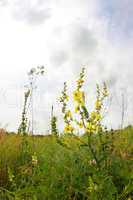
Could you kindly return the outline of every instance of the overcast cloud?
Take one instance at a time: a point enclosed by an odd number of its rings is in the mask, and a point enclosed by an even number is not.
[[[29,69],[38,65],[42,65],[46,66],[46,74],[38,83],[38,88],[35,95],[39,96],[35,106],[36,119],[36,131],[42,131],[47,130],[51,105],[55,104],[55,112],[60,116],[56,104],[59,93],[63,86],[63,82],[67,80],[71,84],[78,74],[82,65],[86,65],[88,80],[87,78],[86,88],[92,97],[94,88],[96,82],[107,81],[110,88],[112,100],[106,120],[109,127],[119,127],[121,118],[121,93],[124,91],[126,95],[128,104],[125,121],[125,125],[133,122],[133,107],[132,103],[133,97],[132,87],[133,83],[133,67],[132,53],[133,43],[132,32],[133,2],[130,0],[117,1],[113,0],[108,1],[102,0],[51,0],[47,1],[39,0],[0,0],[0,24],[1,26],[0,39],[0,97],[1,95],[0,107],[2,111],[0,114],[0,122],[4,125],[8,123],[8,128],[13,129],[18,127],[18,118],[21,114],[23,89],[27,79],[26,74]]]

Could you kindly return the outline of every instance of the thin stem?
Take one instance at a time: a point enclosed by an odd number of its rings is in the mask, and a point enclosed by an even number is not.
[[[98,167],[100,170],[100,165],[97,157],[95,152],[92,147],[90,139],[90,136],[88,136],[88,146],[90,150],[92,155],[93,155],[94,159],[95,160]],[[86,126],[84,120],[83,114],[80,108],[81,121],[82,120],[84,128],[86,129]]]

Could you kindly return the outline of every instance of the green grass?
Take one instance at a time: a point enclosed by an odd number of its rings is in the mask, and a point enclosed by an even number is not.
[[[86,144],[88,139],[86,135],[79,137],[67,135],[58,138],[50,136],[34,136],[36,137],[27,136],[23,137],[15,134],[7,134],[2,136],[0,140],[0,200],[68,200],[110,200],[117,199],[121,200],[132,199],[133,191],[133,127],[128,127],[123,130],[106,133],[102,133],[100,140],[98,135],[91,136],[91,141],[93,149],[100,165],[100,168],[96,163],[92,153]],[[32,157],[36,152],[38,163],[34,165],[32,161]]]

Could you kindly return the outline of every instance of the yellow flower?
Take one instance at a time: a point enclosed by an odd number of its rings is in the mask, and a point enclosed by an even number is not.
[[[74,130],[74,129],[70,124],[66,124],[64,128],[64,133],[67,133],[75,131]]]
[[[97,113],[96,115],[96,119],[95,117],[96,121],[100,121],[102,118],[100,114],[101,113]]]
[[[69,101],[69,96],[67,94],[65,97],[66,101]]]
[[[102,106],[102,102],[100,100],[96,100],[95,105],[96,110],[100,110]]]
[[[99,133],[97,132],[102,132],[103,130],[101,125],[100,124],[98,125],[97,126],[96,132]]]
[[[77,105],[75,108],[75,113],[78,113],[80,109],[79,105],[78,107]]]
[[[80,85],[81,85],[85,82],[84,81],[83,79],[79,79],[78,81],[77,79],[77,84]]]
[[[94,111],[90,113],[90,116],[92,120],[94,120],[96,116],[96,111],[95,113]]]
[[[94,111],[90,113],[91,120],[94,121],[100,121],[102,118],[100,114],[101,113],[95,112]]]
[[[97,127],[95,126],[97,125],[95,125],[90,122],[89,121],[86,125],[86,130],[88,133],[92,133],[95,132]]]
[[[103,97],[107,97],[109,94],[108,93],[108,89],[106,83],[104,83],[103,88],[103,93],[102,91]]]
[[[66,118],[68,118],[72,119],[72,114],[70,110],[68,110],[65,115]]]
[[[104,91],[103,94],[104,98],[105,97],[109,96],[108,92],[106,91]]]
[[[83,126],[83,122],[81,121],[79,122],[78,123],[79,128],[81,128],[82,130]]]
[[[73,97],[74,101],[78,103],[79,104],[84,104],[85,98],[84,92],[80,91],[81,90],[77,90],[73,92]]]

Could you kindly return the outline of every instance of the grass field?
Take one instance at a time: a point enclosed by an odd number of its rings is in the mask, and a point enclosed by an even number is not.
[[[117,199],[121,200],[132,199],[133,195],[133,127],[129,127],[122,130],[102,133],[99,141],[99,136],[94,134],[91,138],[91,142],[93,151],[88,147],[88,135],[76,136],[69,134],[61,136],[63,137],[47,136],[21,136],[13,134],[1,134],[0,141],[0,200],[48,200],[80,200],[84,199],[97,200],[109,200]]]

